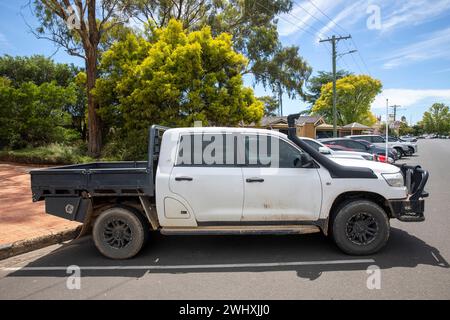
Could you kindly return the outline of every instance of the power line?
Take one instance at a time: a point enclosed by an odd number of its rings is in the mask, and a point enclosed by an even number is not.
[[[330,17],[322,10],[311,0],[308,1],[333,24],[340,29],[345,33],[349,32],[341,26]],[[360,52],[360,50],[357,45],[354,39],[352,37],[351,41],[357,51],[359,57],[367,71],[371,77],[371,73],[367,65]],[[352,58],[360,71],[362,71],[359,65],[356,61],[352,55]]]

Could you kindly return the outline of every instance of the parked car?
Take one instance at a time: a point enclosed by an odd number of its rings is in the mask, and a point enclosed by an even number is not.
[[[369,153],[378,156],[383,155],[385,161],[385,149],[376,146],[364,140],[355,140],[347,138],[327,138],[325,139],[320,139],[319,141],[333,149],[333,147],[338,147],[336,146],[347,148],[348,151],[356,151]],[[397,154],[395,150],[390,148],[391,149],[387,151],[390,159],[390,163],[394,163],[397,158]]]
[[[344,150],[333,150],[319,141],[311,138],[305,137],[298,137],[312,147],[317,151],[331,158],[339,158],[356,159],[373,161],[376,160],[372,154],[364,152],[357,152],[349,150],[350,151]]]
[[[356,140],[365,140],[373,144],[378,147],[383,148],[385,147],[385,138],[379,135],[353,135],[349,136],[345,137],[348,138]],[[398,153],[399,157],[400,158],[409,154],[410,154],[411,150],[407,144],[403,142],[389,141],[388,146],[395,149]],[[416,147],[416,152],[417,150],[417,145]]]
[[[406,154],[412,155],[418,151],[418,148],[417,143],[412,142],[408,142],[400,138],[392,136],[388,136],[389,142],[393,142],[400,143],[407,146],[409,150],[410,151]]]
[[[401,136],[400,139],[407,142],[411,142],[416,143],[418,139],[417,137],[411,136]]]
[[[231,234],[296,234],[320,232],[331,235],[338,247],[346,253],[356,255],[374,254],[387,243],[390,231],[390,219],[396,218],[404,222],[424,221],[424,197],[429,195],[423,190],[429,176],[427,171],[413,166],[399,167],[379,162],[351,159],[330,159],[296,136],[295,121],[299,115],[288,116],[289,135],[264,129],[203,127],[169,129],[153,125],[150,132],[148,162],[100,162],[31,170],[32,201],[45,201],[46,213],[83,223],[82,234],[92,229],[92,238],[96,247],[104,256],[114,259],[124,259],[134,257],[145,244],[152,229],[166,235]],[[267,151],[267,140],[271,151]]]

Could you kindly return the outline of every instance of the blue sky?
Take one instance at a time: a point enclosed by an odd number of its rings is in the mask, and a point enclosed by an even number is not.
[[[338,52],[343,53],[358,48],[358,53],[343,56],[338,61],[338,68],[345,69],[357,74],[369,74],[383,82],[383,93],[377,97],[371,108],[375,114],[384,116],[387,97],[390,105],[396,104],[403,106],[398,111],[398,117],[405,115],[408,121],[416,122],[420,120],[424,111],[435,102],[443,102],[450,105],[450,0],[355,0],[295,0],[293,11],[280,17],[278,27],[283,45],[299,45],[301,54],[313,69],[313,74],[322,70],[331,70],[330,44],[326,43],[321,44],[317,40],[333,35],[352,35],[353,39],[339,42]],[[36,22],[26,6],[29,0],[0,0],[0,54],[19,55],[43,54],[47,56],[53,55],[53,60],[81,65],[83,61],[67,54],[61,49],[55,54],[56,49],[50,41],[36,39],[29,31],[24,21],[35,26]],[[308,106],[300,100],[290,100],[284,96],[284,114],[301,111]],[[255,86],[256,95],[270,94],[260,86]],[[246,78],[246,85],[252,85],[252,78]]]

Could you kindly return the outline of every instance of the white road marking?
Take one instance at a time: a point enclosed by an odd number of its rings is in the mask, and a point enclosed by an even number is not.
[[[314,261],[289,262],[269,263],[255,263],[221,264],[186,265],[161,265],[125,266],[79,266],[81,270],[173,270],[196,269],[233,268],[241,268],[252,267],[256,268],[273,267],[296,266],[326,265],[347,264],[359,264],[374,263],[375,259],[353,259],[351,260],[336,260]],[[66,271],[68,267],[60,266],[56,266],[54,267],[6,267],[0,269],[3,271]]]

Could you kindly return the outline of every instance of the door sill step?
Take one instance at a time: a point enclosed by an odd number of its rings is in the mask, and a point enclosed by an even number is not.
[[[307,234],[321,232],[320,227],[313,225],[291,225],[293,226],[286,225],[282,226],[276,225],[278,226],[243,226],[239,227],[235,226],[223,226],[191,227],[165,227],[160,229],[160,232],[165,235],[249,235],[272,234]]]

